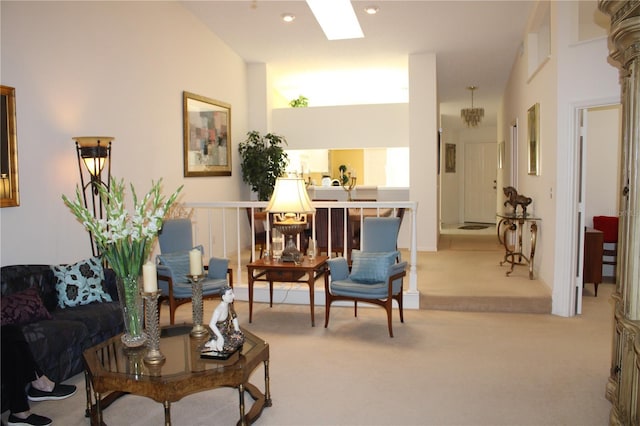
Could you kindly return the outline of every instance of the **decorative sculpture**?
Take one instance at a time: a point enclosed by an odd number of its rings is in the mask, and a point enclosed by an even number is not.
[[[347,171],[347,167],[344,165],[339,165],[340,176],[339,183],[347,193],[348,197],[348,201],[353,201],[352,194],[352,190],[355,188],[357,179],[356,177],[352,175],[351,171]]]
[[[513,214],[517,214],[517,208],[520,204],[523,212],[523,216],[527,216],[526,215],[527,206],[532,203],[532,198],[524,196],[518,193],[516,189],[512,186],[508,186],[503,188],[504,195],[507,197],[507,201],[504,202],[504,206],[511,205],[513,208]]]
[[[229,354],[234,352],[241,348],[245,339],[244,335],[240,329],[238,322],[237,315],[233,306],[234,296],[233,289],[227,285],[222,291],[222,301],[216,308],[213,313],[209,325],[214,335],[205,345],[205,350],[215,351],[220,354]]]

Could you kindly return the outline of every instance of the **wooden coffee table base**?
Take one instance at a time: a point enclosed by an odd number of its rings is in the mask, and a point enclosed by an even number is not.
[[[188,335],[192,327],[183,325],[163,328],[163,335],[160,340],[160,350],[167,355],[167,359],[182,356],[183,360],[174,360],[161,366],[148,366],[142,361],[147,349],[143,348],[133,350],[124,348],[119,335],[101,344],[88,349],[84,353],[87,402],[86,416],[90,418],[91,425],[105,425],[101,412],[120,397],[129,393],[147,397],[163,404],[164,409],[165,425],[171,425],[171,403],[177,401],[190,394],[222,387],[233,387],[238,389],[240,418],[237,425],[247,425],[253,423],[261,414],[264,408],[272,405],[269,384],[269,345],[251,333],[243,329],[245,336],[245,344],[237,361],[229,362],[200,359],[200,348],[207,338],[196,339]],[[249,382],[249,377],[260,363],[264,364],[265,393]],[[245,391],[254,399],[249,411],[245,413]]]

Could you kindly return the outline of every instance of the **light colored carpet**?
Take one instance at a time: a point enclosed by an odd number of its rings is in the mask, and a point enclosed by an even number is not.
[[[545,284],[536,279],[529,280],[527,266],[516,266],[510,277],[505,276],[510,266],[499,266],[504,257],[504,247],[500,245],[494,228],[490,230],[468,231],[464,234],[442,234],[439,241],[439,250],[435,252],[418,252],[416,268],[418,276],[418,289],[421,295],[420,304],[421,309],[489,312],[551,313],[551,292]],[[234,281],[247,283],[246,267],[238,271],[234,264]],[[403,259],[410,260],[410,252],[403,250]],[[316,284],[316,291],[322,290],[323,284],[320,279]],[[241,258],[246,259],[250,257],[248,253]],[[448,228],[447,232],[456,231]],[[320,296],[316,295],[317,303]]]
[[[528,266],[516,266],[510,276],[505,276],[510,266],[499,264],[504,257],[504,248],[499,244],[496,235],[441,235],[438,252],[420,252],[418,262],[419,288],[421,295],[420,305],[422,309],[490,312],[551,313],[551,293],[547,286],[536,279],[530,280],[528,276]]]
[[[248,324],[248,303],[240,301],[235,303],[242,325],[270,343],[270,370],[273,406],[265,409],[257,424],[268,425],[347,425],[574,426],[607,425],[610,405],[604,396],[610,366],[612,322],[611,284],[601,284],[597,298],[593,296],[592,285],[585,289],[582,316],[563,318],[545,314],[482,312],[476,303],[483,298],[495,301],[549,293],[541,282],[528,279],[526,268],[520,267],[508,278],[504,276],[505,267],[500,267],[501,251],[495,240],[462,236],[449,239],[447,248],[435,253],[420,253],[418,263],[419,289],[422,295],[422,310],[406,310],[403,325],[394,311],[394,339],[388,337],[385,312],[380,308],[360,309],[358,318],[354,318],[352,307],[332,307],[329,328],[324,328],[324,307],[316,306],[316,328],[310,326],[309,307],[305,305],[254,304],[254,323]],[[238,421],[238,395],[234,389],[218,389],[187,397],[172,405],[173,425],[232,425]],[[127,395],[104,411],[107,425],[163,425],[163,405],[145,398]],[[55,425],[76,426],[89,424],[84,416],[85,392],[83,375],[77,375],[69,381],[79,386],[79,392],[68,400],[32,403],[33,412],[53,417]],[[459,312],[435,309],[444,297],[449,298],[448,308],[457,303],[477,312]],[[177,323],[191,322],[191,305],[184,305],[177,310]],[[261,366],[252,375],[252,382],[263,390],[263,370]],[[218,301],[205,301],[205,320],[209,319]],[[161,324],[168,324],[168,308],[162,307]]]
[[[464,425],[477,426],[512,425],[556,425],[583,426],[607,424],[610,405],[604,396],[610,363],[612,321],[610,295],[614,285],[601,285],[598,297],[584,296],[584,315],[572,318],[533,314],[479,313],[420,310],[406,311],[404,325],[394,316],[395,339],[388,338],[384,311],[379,308],[361,309],[356,319],[351,308],[334,306],[328,329],[323,328],[323,308],[316,309],[316,328],[310,327],[308,306],[276,304],[272,309],[266,304],[254,305],[254,322],[248,325],[248,305],[244,302],[236,302],[241,324],[269,342],[271,347],[271,385],[273,406],[265,409],[257,424],[268,425]],[[218,389],[190,396],[172,405],[173,425],[232,425],[238,420],[238,394],[232,389]],[[149,399],[128,395],[104,411],[107,425],[163,425],[163,406]],[[79,392],[68,400],[33,403],[32,411],[53,417],[56,425],[87,425],[83,375],[77,375],[70,382],[79,385]],[[190,321],[191,311],[189,304],[178,309],[179,322]],[[263,389],[263,370],[259,366],[251,379]],[[205,301],[205,318],[209,318],[217,302]],[[163,308],[161,323],[168,323],[168,310]]]

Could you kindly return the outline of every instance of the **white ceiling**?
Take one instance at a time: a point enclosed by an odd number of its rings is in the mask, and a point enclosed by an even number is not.
[[[486,108],[482,125],[495,125],[498,106],[514,61],[521,48],[528,15],[533,1],[507,1],[351,0],[365,35],[364,39],[328,41],[304,1],[231,0],[227,1],[183,1],[184,5],[248,63],[259,62],[268,64],[275,85],[284,92],[296,89],[309,98],[310,107],[330,89],[315,90],[328,80],[332,88],[344,94],[363,86],[367,95],[360,95],[361,103],[375,103],[374,96],[389,90],[392,101],[408,101],[408,56],[417,53],[435,53],[437,65],[437,87],[443,127],[461,127],[460,108],[470,107],[470,94],[466,87],[472,84],[479,87],[474,96],[474,106]],[[364,6],[378,5],[379,13],[371,16],[364,13]],[[282,13],[293,13],[297,18],[287,25],[281,19]]]

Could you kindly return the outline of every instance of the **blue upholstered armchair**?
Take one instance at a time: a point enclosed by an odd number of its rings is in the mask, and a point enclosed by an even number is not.
[[[400,222],[398,217],[386,218],[365,218],[363,225],[363,250],[353,250],[351,256],[352,264],[350,269],[345,257],[332,258],[328,261],[330,274],[325,275],[325,292],[326,298],[325,329],[328,325],[331,305],[333,301],[354,301],[354,313],[357,317],[357,305],[359,301],[378,305],[384,308],[387,313],[389,335],[393,338],[392,321],[393,300],[397,301],[401,322],[403,322],[403,279],[406,274],[407,262],[400,262],[400,254],[396,248]]]
[[[159,234],[159,240],[161,254],[157,256],[158,263],[157,268],[158,285],[162,293],[160,301],[168,301],[170,310],[170,325],[175,323],[175,312],[178,306],[191,301],[192,295],[192,287],[187,277],[190,271],[189,251],[193,249],[192,229],[191,220],[187,219],[169,219],[164,222],[163,227]],[[223,287],[227,285],[233,286],[233,278],[232,271],[228,266],[228,259],[212,257],[205,269],[207,275],[203,281],[203,298],[215,298],[219,296]],[[203,246],[196,247],[203,251]]]

